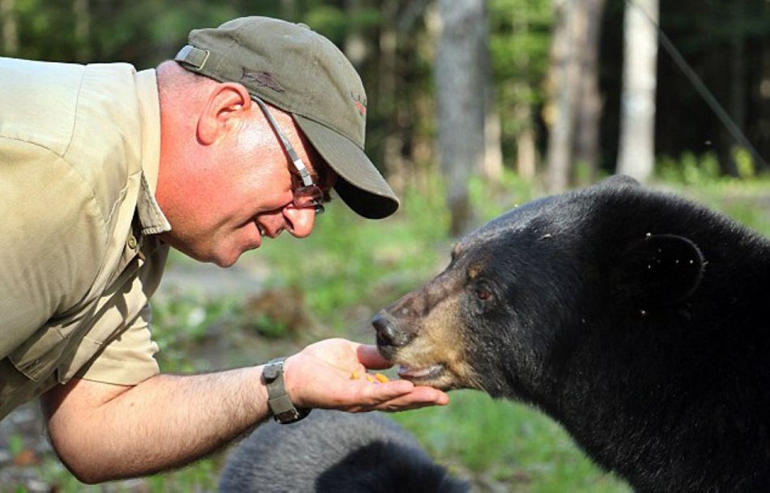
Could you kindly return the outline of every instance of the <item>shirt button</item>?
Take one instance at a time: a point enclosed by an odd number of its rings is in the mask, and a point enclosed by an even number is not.
[[[133,250],[134,249],[137,247],[137,239],[132,235],[130,236],[129,237],[127,243],[128,247]]]

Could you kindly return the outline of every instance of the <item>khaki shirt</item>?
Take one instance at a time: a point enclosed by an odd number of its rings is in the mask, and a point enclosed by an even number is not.
[[[160,122],[157,83],[154,69],[138,73],[128,64],[94,64],[86,66],[0,58],[0,267],[0,419],[22,403],[74,377],[115,384],[135,385],[159,372],[154,356],[158,346],[151,340],[149,300],[160,280],[169,248],[153,235],[171,229],[154,198],[160,156]]]

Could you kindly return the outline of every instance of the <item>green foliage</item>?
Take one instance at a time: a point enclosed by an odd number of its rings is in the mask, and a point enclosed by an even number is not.
[[[347,11],[343,8],[335,5],[319,3],[319,5],[307,12],[302,21],[322,33],[340,46],[344,45],[345,38],[352,32],[362,31],[379,25],[381,18],[379,11],[374,8],[360,8],[353,11]]]
[[[401,142],[404,161],[427,163],[416,155],[430,149],[435,132],[432,58],[435,52],[435,25],[424,2],[368,0],[347,3],[336,0],[295,0],[287,3],[264,0],[192,0],[177,2],[171,0],[85,1],[12,0],[10,20],[15,20],[16,42],[0,42],[0,54],[42,60],[86,62],[125,61],[145,69],[173,56],[192,28],[215,26],[226,20],[242,15],[265,15],[306,22],[343,47],[351,34],[360,35],[368,50],[359,68],[369,93],[369,152],[382,157],[389,138]],[[752,0],[739,2],[682,0],[661,3],[661,26],[724,107],[757,108],[748,112],[744,129],[761,153],[767,154],[768,141],[762,128],[763,69],[753,60],[762,60],[768,48],[765,40],[770,32],[770,10],[766,1]],[[502,125],[501,144],[507,162],[516,150],[516,137],[526,130],[535,132],[538,148],[544,150],[548,135],[538,124],[546,92],[554,3],[550,0],[489,0],[489,47],[497,110]],[[711,147],[700,144],[702,135],[717,136],[725,130],[667,54],[660,52],[659,105],[671,114],[684,118],[658,118],[659,148],[672,155],[687,152],[703,154]],[[617,121],[622,53],[622,13],[625,2],[607,2],[602,21],[601,79],[604,105],[602,137],[605,153],[613,154],[617,139]],[[728,63],[739,52],[748,69],[740,71]],[[746,87],[742,102],[729,89],[736,84]],[[746,160],[738,161],[741,177],[752,172]],[[396,45],[393,58],[384,55],[383,46]],[[9,30],[1,39],[14,38]]]
[[[752,178],[756,176],[756,169],[754,161],[749,151],[740,147],[735,147],[733,151],[733,158],[735,161],[738,174],[741,178],[748,179]]]
[[[505,152],[515,148],[515,139],[522,131],[531,129],[532,121],[528,118],[523,120],[518,107],[523,105],[535,108],[541,106],[547,96],[543,90],[548,67],[553,10],[551,0],[489,0],[490,34],[489,48],[493,74],[496,82],[496,108],[500,115],[502,128],[501,143]]]
[[[58,461],[47,461],[37,468],[40,479],[46,484],[53,485],[50,490],[65,493],[134,493],[138,491],[149,493],[170,493],[213,492],[217,490],[217,476],[221,460],[217,458],[203,460],[185,468],[139,480],[123,482],[115,482],[99,485],[86,485],[80,482],[68,473]],[[15,491],[26,492],[31,491],[24,487]]]
[[[23,451],[25,447],[25,443],[24,439],[21,435],[17,434],[12,434],[9,439],[8,444],[8,450],[12,457],[17,457]]]
[[[186,493],[194,491],[205,492],[211,492],[216,491],[217,483],[217,479],[220,467],[220,460],[212,459],[206,459],[186,468],[173,472],[154,476],[148,479],[148,493]]]
[[[520,177],[512,171],[504,169],[499,182],[491,184],[479,176],[473,176],[469,183],[469,191],[471,203],[476,215],[479,226],[485,222],[517,206],[530,201],[537,195],[537,191],[533,188],[532,184]]]
[[[289,327],[282,321],[274,319],[264,314],[258,314],[256,318],[253,322],[254,327],[258,334],[271,339],[277,339],[287,337],[290,335]]]
[[[662,181],[674,183],[679,183],[690,186],[697,186],[717,180],[720,175],[719,163],[715,155],[711,153],[699,156],[693,153],[685,153],[677,160],[666,157],[660,158],[656,167],[656,174]]]
[[[525,81],[533,87],[541,83],[548,69],[548,59],[553,11],[552,3],[547,0],[489,0],[490,33],[490,47],[495,75],[501,80],[517,79]]]
[[[241,309],[240,300],[231,297],[221,298],[210,298],[201,293],[190,290],[182,291],[170,293],[164,297],[158,297],[153,300],[153,336],[159,347],[157,357],[163,371],[174,373],[195,371],[188,354],[190,347],[202,341],[211,326],[224,320],[236,318]]]
[[[681,155],[678,160],[668,157],[659,158],[656,167],[656,174],[662,181],[693,186],[706,185],[720,183],[727,183],[737,180],[749,180],[759,177],[757,168],[751,153],[746,149],[735,145],[732,150],[732,156],[738,172],[738,177],[723,176],[717,156],[712,152],[698,155],[694,153],[688,152]]]
[[[681,164],[682,168],[690,171],[686,173],[665,175],[669,178],[656,184],[674,190],[678,193],[689,197],[734,219],[743,225],[766,236],[770,236],[770,176],[759,176],[755,178],[746,180],[732,177],[718,176],[711,171],[699,169],[693,159]]]

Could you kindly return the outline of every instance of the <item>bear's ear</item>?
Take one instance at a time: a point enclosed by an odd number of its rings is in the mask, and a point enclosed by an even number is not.
[[[684,237],[673,235],[656,235],[648,234],[645,238],[629,245],[622,255],[620,263],[613,273],[612,282],[615,292],[632,303],[639,304],[638,308],[669,306],[675,305],[689,297],[698,286],[702,278],[704,266],[704,258],[698,247],[690,240]]]

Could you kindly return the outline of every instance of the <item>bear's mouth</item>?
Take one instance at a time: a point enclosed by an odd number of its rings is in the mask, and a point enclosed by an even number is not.
[[[436,364],[428,367],[421,367],[417,368],[406,365],[400,365],[398,371],[398,375],[400,378],[414,382],[418,382],[423,383],[436,380],[446,371],[446,366],[443,364]]]

